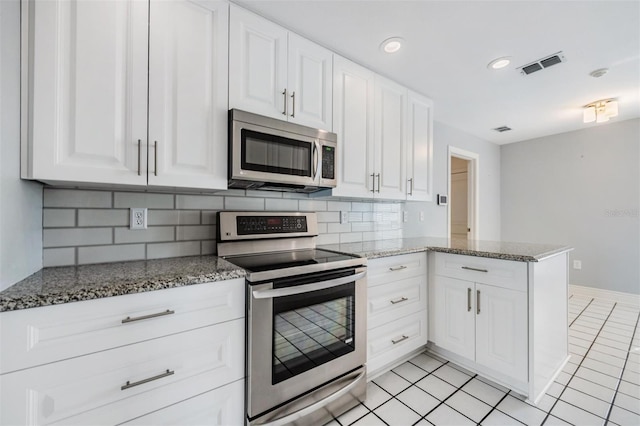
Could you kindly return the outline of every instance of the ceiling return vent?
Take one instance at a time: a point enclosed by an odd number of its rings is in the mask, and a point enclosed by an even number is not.
[[[561,51],[554,54],[544,58],[538,60],[528,64],[519,68],[522,75],[528,75],[541,70],[549,67],[566,61],[565,55]]]
[[[510,127],[506,126],[501,126],[499,127],[493,129],[493,130],[501,133],[504,132],[506,132],[512,130]]]

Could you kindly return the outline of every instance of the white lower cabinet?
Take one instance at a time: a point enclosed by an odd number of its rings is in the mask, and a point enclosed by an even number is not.
[[[367,369],[370,378],[402,361],[409,355],[427,343],[427,286],[426,253],[416,253],[368,260],[368,300]]]
[[[124,327],[120,314],[113,315],[104,303],[117,312],[119,303],[124,305],[125,311],[147,313],[152,303],[134,295],[130,296],[139,305],[136,309],[124,296],[50,307],[56,310],[51,316],[53,327],[61,320],[65,327],[54,328],[55,333],[44,335],[54,343],[49,353],[45,344],[36,347],[40,365],[0,374],[0,424],[45,424],[90,425],[117,424],[134,419],[142,420],[143,416],[166,409],[173,418],[192,418],[195,423],[222,424],[228,419],[242,419],[243,394],[234,387],[223,392],[217,408],[201,401],[202,396],[244,379],[244,283],[242,278],[226,282],[202,284],[175,289],[144,293],[148,299],[169,303],[172,297],[174,314],[158,316],[153,314],[146,318],[135,317],[133,328]],[[85,324],[95,327],[95,332],[112,346],[105,349],[94,342]],[[12,346],[10,337],[3,341],[2,355],[21,346]],[[15,312],[40,318],[38,308]],[[63,314],[67,307],[76,314],[77,324]],[[200,298],[219,285],[224,291],[209,293],[217,299]],[[124,337],[109,331],[105,318]],[[61,351],[62,341],[66,341],[72,350]],[[9,312],[2,314],[2,319],[11,317]],[[184,317],[178,317],[182,310]]]

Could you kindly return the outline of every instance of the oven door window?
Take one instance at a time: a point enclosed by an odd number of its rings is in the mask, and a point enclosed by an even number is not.
[[[241,135],[241,169],[278,174],[283,174],[308,177],[312,177],[312,163],[313,151],[311,143],[262,133],[242,128]]]
[[[352,282],[338,287],[274,299],[273,304],[274,320],[273,363],[272,385],[278,383],[354,351],[355,345],[354,337],[355,323],[355,283]]]

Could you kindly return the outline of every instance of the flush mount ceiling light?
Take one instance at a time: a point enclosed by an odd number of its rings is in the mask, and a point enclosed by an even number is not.
[[[589,123],[595,121],[599,123],[609,121],[609,119],[618,115],[618,102],[614,99],[603,99],[584,106],[583,115],[583,123]]]
[[[505,57],[501,57],[493,60],[487,65],[487,68],[496,70],[499,69],[503,68],[509,65],[511,61],[510,57],[506,56]]]
[[[400,37],[393,37],[385,40],[381,43],[380,48],[383,52],[388,53],[395,53],[400,50],[404,42],[404,39]]]
[[[607,68],[603,68],[592,71],[589,75],[592,77],[597,78],[598,78],[603,76],[608,73],[609,69]]]

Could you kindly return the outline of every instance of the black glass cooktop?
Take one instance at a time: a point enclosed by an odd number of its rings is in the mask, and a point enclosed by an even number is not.
[[[284,252],[260,253],[261,254],[230,256],[225,259],[240,267],[252,272],[257,272],[270,271],[312,265],[324,264],[354,259],[358,257],[328,251],[320,249],[307,249],[303,250],[295,250]]]

